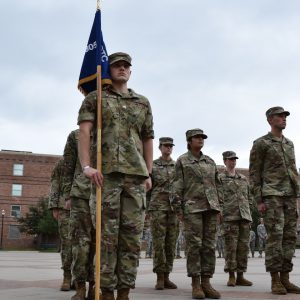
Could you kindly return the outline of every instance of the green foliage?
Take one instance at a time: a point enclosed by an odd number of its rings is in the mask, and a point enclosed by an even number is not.
[[[48,198],[45,197],[40,199],[36,206],[29,207],[29,212],[23,217],[19,218],[18,222],[22,225],[20,225],[20,231],[31,235],[38,235],[42,234],[49,235],[54,235],[58,233],[58,228],[56,220],[53,217],[51,212],[48,208]]]

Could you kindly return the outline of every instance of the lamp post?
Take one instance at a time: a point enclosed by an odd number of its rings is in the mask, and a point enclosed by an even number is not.
[[[1,213],[2,217],[1,225],[2,223],[1,230],[1,234],[0,249],[4,248],[2,247],[3,239],[3,227],[5,212],[4,208]]]

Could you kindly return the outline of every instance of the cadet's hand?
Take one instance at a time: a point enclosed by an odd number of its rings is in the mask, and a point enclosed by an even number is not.
[[[150,177],[146,179],[145,182],[145,189],[147,193],[150,189],[151,191],[152,186],[152,182],[151,177]]]
[[[266,209],[265,203],[262,202],[262,203],[257,204],[257,208],[260,213],[265,213]]]
[[[177,213],[177,217],[180,222],[183,222],[183,214],[181,213]]]
[[[57,220],[58,220],[59,216],[59,209],[58,208],[54,208],[53,210],[52,208],[52,214],[54,219]]]
[[[223,222],[223,216],[221,212],[217,215],[217,220],[218,224],[222,224]]]
[[[98,170],[91,167],[84,169],[83,173],[84,173],[85,176],[91,179],[91,180],[98,188],[102,186],[103,184],[103,176]]]
[[[71,208],[71,199],[66,199],[65,202],[65,207],[63,207],[67,210],[70,210]]]

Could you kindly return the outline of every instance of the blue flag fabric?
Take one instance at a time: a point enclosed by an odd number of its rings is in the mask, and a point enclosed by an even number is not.
[[[95,16],[92,28],[88,42],[80,73],[78,87],[81,92],[85,95],[97,89],[97,85],[96,81],[97,77],[97,66],[101,64],[101,74],[102,84],[111,84],[110,76],[109,71],[109,63],[106,48],[104,43],[103,38],[101,27],[101,14],[100,10],[97,10]]]

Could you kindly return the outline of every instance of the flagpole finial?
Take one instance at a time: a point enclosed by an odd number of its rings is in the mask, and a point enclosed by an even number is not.
[[[97,10],[100,10],[100,0],[97,0]]]

